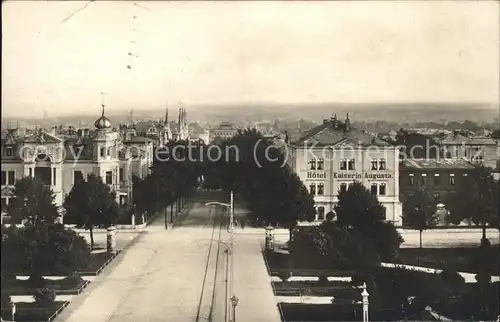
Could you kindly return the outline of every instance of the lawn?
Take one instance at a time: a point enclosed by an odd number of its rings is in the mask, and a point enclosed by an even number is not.
[[[106,252],[96,253],[91,254],[90,259],[86,267],[78,272],[80,276],[96,276],[120,253],[120,249],[114,254]],[[67,276],[66,273],[58,272],[40,272],[44,276]],[[27,276],[30,275],[26,272],[19,272],[15,275],[20,276]]]
[[[16,303],[16,308],[15,321],[38,322],[52,321],[62,310],[69,302],[65,301],[61,301],[57,302],[54,302],[51,306],[47,307],[37,307],[35,303]],[[1,316],[3,320],[10,321],[12,318],[12,308],[1,308]]]
[[[351,270],[339,269],[321,269],[306,267],[297,267],[291,264],[291,257],[289,254],[281,253],[270,251],[264,251],[263,254],[268,265],[269,270],[269,274],[273,276],[279,276],[281,272],[287,271],[291,271],[293,276],[308,276],[315,277],[320,276],[325,274],[329,276],[348,277],[352,276],[355,272]]]
[[[399,251],[399,256],[397,263],[441,269],[448,268],[454,269],[460,272],[477,273],[477,268],[472,261],[478,252],[478,248],[401,248]],[[499,245],[494,245],[491,250],[491,253],[489,257],[491,259],[490,264],[487,268],[492,275],[499,275],[499,249]]]
[[[56,295],[75,295],[80,293],[86,287],[89,282],[84,280],[80,278],[74,278],[69,277],[59,280],[54,280],[44,279],[45,284],[44,286],[55,290]],[[21,280],[17,279],[3,284],[1,292],[10,296],[17,295],[29,295],[33,293],[33,289],[28,280]]]
[[[361,300],[360,290],[353,288],[349,282],[338,282],[336,281],[323,283],[306,281],[293,281],[289,282],[272,282],[275,290],[276,296],[333,296],[333,297],[345,300],[356,301]]]
[[[81,270],[79,273],[83,276],[96,276],[119,254],[120,250],[119,250],[114,254],[106,252],[91,254],[91,258],[86,268]]]

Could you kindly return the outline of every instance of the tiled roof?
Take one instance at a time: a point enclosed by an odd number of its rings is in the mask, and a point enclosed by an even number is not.
[[[139,133],[147,133],[148,129],[152,127],[159,129],[163,127],[163,124],[157,121],[142,121],[135,124],[134,125],[135,130]]]
[[[155,141],[150,138],[142,136],[132,136],[128,139],[123,141],[125,143],[149,143]]]
[[[406,159],[401,162],[400,167],[401,169],[405,168],[418,169],[472,169],[476,167],[470,162],[466,160],[461,158],[446,159]]]
[[[335,145],[342,142],[354,146],[358,145],[367,146],[371,145],[382,146],[390,146],[391,144],[363,131],[356,128],[351,128],[345,131],[345,124],[339,121],[332,120],[324,121],[324,123],[309,130],[298,140],[292,143],[294,145],[309,145],[324,146]]]
[[[451,133],[446,136],[442,139],[441,139],[440,143],[446,145],[463,145],[461,144],[470,145],[496,145],[499,143],[498,142],[491,138],[487,137],[472,137],[472,138],[462,135],[458,133]]]
[[[39,132],[27,137],[24,139],[24,143],[44,144],[51,143],[61,143],[62,141],[61,139],[44,131],[39,131]]]

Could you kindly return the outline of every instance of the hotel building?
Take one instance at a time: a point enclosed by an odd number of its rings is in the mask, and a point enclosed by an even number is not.
[[[102,115],[94,122],[95,130],[79,129],[77,135],[73,136],[59,137],[44,130],[39,130],[35,134],[23,137],[18,135],[15,129],[10,130],[1,143],[1,187],[2,209],[9,203],[16,180],[26,176],[38,178],[53,190],[56,204],[62,206],[65,197],[71,190],[75,182],[91,173],[101,176],[104,182],[110,186],[117,194],[117,202],[123,204],[131,197],[132,189],[132,175],[143,178],[149,173],[153,158],[153,141],[148,138],[135,136],[124,138],[121,132],[113,128],[110,120],[105,116],[103,107]]]
[[[334,207],[338,200],[339,191],[347,189],[355,181],[360,182],[375,195],[385,208],[386,212],[386,220],[392,222],[398,227],[402,222],[402,208],[399,198],[399,152],[397,147],[375,137],[362,130],[351,127],[349,117],[343,123],[335,118],[325,119],[322,124],[308,131],[304,135],[294,142],[287,141],[285,147],[287,155],[287,162],[304,183],[314,197],[316,205],[316,220],[324,220],[326,212],[334,211]]]

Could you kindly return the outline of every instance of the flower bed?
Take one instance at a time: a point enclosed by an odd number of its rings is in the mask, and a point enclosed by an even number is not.
[[[293,276],[304,276],[317,277],[322,275],[344,277],[349,277],[353,275],[355,271],[343,269],[320,269],[304,267],[294,267],[291,263],[291,256],[287,254],[270,251],[264,251],[263,255],[268,264],[269,270],[270,270],[269,274],[273,276],[279,276],[282,272],[287,271],[291,271]]]
[[[399,251],[399,257],[396,263],[426,267],[437,269],[452,268],[460,272],[477,273],[477,268],[473,265],[472,260],[479,250],[476,246],[473,248],[402,248]],[[500,259],[499,250],[499,246],[495,245],[491,249],[489,258],[491,258],[490,265],[487,269],[493,275],[499,275],[499,268],[498,270]]]
[[[58,280],[54,280],[44,279],[44,286],[53,289],[56,293],[56,295],[76,295],[82,292],[84,288],[88,285],[89,281],[86,281],[80,278],[68,277],[63,279]],[[21,280],[17,279],[12,281],[9,281],[7,285],[2,285],[2,293],[12,296],[13,295],[31,295],[34,289],[29,280]]]
[[[61,312],[63,308],[67,306],[70,303],[66,301],[58,301],[60,302],[55,302],[51,305],[46,307],[39,307],[34,303],[16,303],[16,308],[15,321],[38,322],[53,321],[57,315]],[[12,318],[12,307],[6,308],[1,308],[1,316],[3,320],[10,321]]]

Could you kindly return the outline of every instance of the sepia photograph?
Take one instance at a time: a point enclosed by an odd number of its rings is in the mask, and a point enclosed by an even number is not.
[[[2,2],[1,140],[1,322],[183,322],[500,321],[500,1],[152,1],[72,1],[10,0]]]

